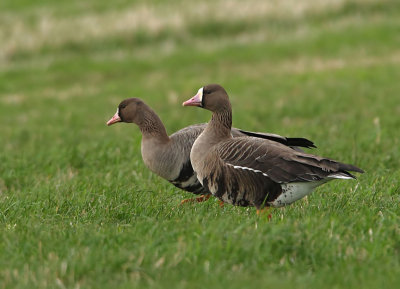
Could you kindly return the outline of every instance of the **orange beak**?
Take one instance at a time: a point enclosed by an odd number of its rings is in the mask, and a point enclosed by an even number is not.
[[[181,105],[186,106],[195,106],[202,107],[202,93],[198,92],[195,96],[188,100],[182,103],[184,104]]]
[[[118,113],[118,110],[113,117],[107,122],[108,127],[109,126],[118,122],[121,122],[121,119]]]

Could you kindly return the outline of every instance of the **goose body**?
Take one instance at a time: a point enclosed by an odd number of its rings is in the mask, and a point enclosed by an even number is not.
[[[142,137],[141,150],[142,158],[145,164],[151,171],[170,182],[175,186],[183,190],[197,194],[202,194],[206,192],[198,180],[190,162],[190,150],[196,138],[200,135],[204,128],[204,125],[191,125],[193,126],[186,127],[174,133],[169,137],[169,141],[160,143],[154,138]]]
[[[261,210],[264,206],[281,207],[292,203],[311,193],[313,189],[333,179],[352,179],[356,178],[348,171],[364,172],[355,166],[294,150],[278,142],[252,137],[242,137],[232,138],[230,132],[232,121],[232,111],[228,96],[223,88],[218,85],[209,85],[200,89],[192,99],[184,102],[184,106],[198,106],[213,111],[212,118],[204,130],[194,143],[191,152],[190,157],[193,168],[200,182],[207,191],[226,203],[241,206],[253,206]]]
[[[180,189],[197,194],[204,194],[208,192],[199,181],[190,161],[190,152],[194,142],[206,127],[206,124],[197,124],[186,127],[168,136],[165,128],[161,120],[154,111],[139,98],[131,98],[123,101],[119,104],[116,114],[107,122],[108,126],[118,122],[125,122],[137,124],[142,133],[141,150],[142,158],[146,167],[159,176],[165,179]],[[288,138],[273,134],[249,132],[233,128],[229,133],[235,137],[244,137],[248,134],[265,139],[270,139],[274,142],[279,142],[289,146],[293,145],[296,150],[298,146],[310,148],[316,146],[310,141],[303,138]]]

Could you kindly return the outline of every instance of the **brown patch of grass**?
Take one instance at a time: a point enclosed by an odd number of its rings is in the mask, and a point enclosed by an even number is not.
[[[283,19],[304,18],[311,14],[315,14],[339,9],[351,1],[341,0],[329,0],[297,1],[293,0],[281,1],[275,0],[271,1],[253,0],[247,1],[219,0],[215,1],[172,3],[157,5],[149,5],[139,4],[120,11],[111,11],[100,14],[87,14],[76,16],[68,16],[61,18],[53,16],[51,11],[39,10],[33,12],[33,22],[29,22],[25,19],[11,14],[1,13],[3,26],[8,29],[0,32],[0,59],[6,59],[11,55],[20,50],[29,51],[35,51],[45,46],[57,47],[69,42],[83,43],[97,39],[101,39],[118,35],[130,35],[138,31],[144,31],[150,35],[159,33],[163,31],[172,31],[176,33],[183,33],[190,24],[203,23],[209,20],[249,22],[258,19],[266,19],[271,17]],[[354,0],[350,2],[368,2],[360,0]]]

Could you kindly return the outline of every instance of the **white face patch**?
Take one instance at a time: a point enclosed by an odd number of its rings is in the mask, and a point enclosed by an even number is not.
[[[199,101],[202,102],[203,92],[203,87],[201,87],[198,91],[196,95],[198,95]]]

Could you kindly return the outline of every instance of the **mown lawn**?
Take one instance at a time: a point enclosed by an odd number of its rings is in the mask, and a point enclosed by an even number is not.
[[[400,168],[400,3],[396,0],[306,1],[174,1],[96,1],[18,1],[4,0],[0,5],[0,288],[363,288],[397,288],[400,284]],[[356,181],[337,181],[326,184],[309,197],[285,208],[271,210],[272,220],[256,216],[254,208],[220,207],[215,199],[201,204],[178,206],[182,199],[191,197],[148,171],[141,161],[139,129],[130,124],[105,125],[122,99],[135,96],[143,99],[158,112],[170,133],[189,124],[208,121],[210,114],[204,110],[181,107],[181,103],[193,95],[198,88],[209,83],[220,83],[228,90],[234,107],[234,126],[251,130],[307,137],[316,143],[315,153],[357,165],[367,172]]]

